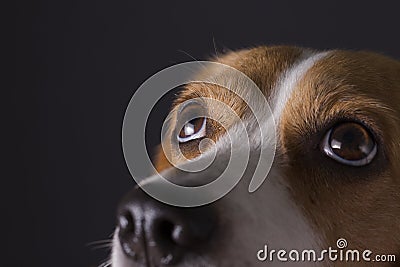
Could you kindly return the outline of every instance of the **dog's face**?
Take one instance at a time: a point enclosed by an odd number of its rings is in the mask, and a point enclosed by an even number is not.
[[[244,73],[256,83],[270,104],[276,125],[276,153],[272,168],[267,178],[258,190],[250,194],[247,189],[253,166],[249,167],[240,183],[225,197],[207,206],[195,208],[177,208],[162,204],[151,198],[138,189],[132,190],[124,199],[119,209],[119,222],[115,231],[112,258],[112,267],[143,266],[276,266],[281,264],[301,266],[345,266],[371,264],[364,262],[353,263],[336,261],[308,262],[263,262],[257,259],[257,253],[267,244],[270,249],[300,250],[309,249],[321,250],[336,246],[338,238],[346,238],[349,248],[363,250],[367,249],[379,254],[400,255],[400,62],[373,53],[340,51],[319,52],[293,47],[260,47],[253,49],[230,53],[216,60]],[[167,159],[179,164],[198,157],[211,149],[217,150],[217,165],[223,164],[229,141],[225,137],[227,130],[217,122],[200,116],[179,129],[171,129],[169,138],[179,141],[180,154],[171,147],[160,151],[155,166],[174,182],[184,184],[203,184],[212,180],[219,171],[215,164],[201,172],[186,174],[175,169]],[[209,101],[189,101],[196,98],[215,99],[228,105],[251,128],[251,115],[245,103],[233,93],[215,85],[197,83],[187,85],[179,95],[174,107],[174,120],[178,121],[188,112],[204,112],[218,118],[231,128],[235,128],[237,121]],[[255,129],[250,137],[252,155],[258,154],[260,137]],[[198,148],[205,137],[215,141]],[[230,79],[225,75],[216,72],[217,78]]]

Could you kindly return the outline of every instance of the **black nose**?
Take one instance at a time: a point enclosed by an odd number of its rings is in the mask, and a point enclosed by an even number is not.
[[[210,239],[216,228],[217,223],[216,214],[210,206],[206,206],[193,208],[180,208],[167,205],[159,202],[150,197],[141,190],[136,188],[128,194],[122,201],[118,210],[118,235],[122,249],[126,255],[136,262],[149,266],[169,265],[178,263],[186,256],[190,256],[191,253],[197,253],[207,246]]]

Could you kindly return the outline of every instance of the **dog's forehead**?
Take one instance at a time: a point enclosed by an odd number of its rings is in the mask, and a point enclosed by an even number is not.
[[[298,66],[304,70],[296,85],[296,92],[301,87],[307,90],[313,89],[315,93],[332,91],[343,92],[337,89],[350,89],[351,86],[357,89],[352,93],[361,93],[372,94],[374,98],[381,97],[386,101],[398,103],[389,96],[394,92],[399,95],[398,90],[393,90],[392,86],[399,86],[400,74],[400,62],[375,53],[334,50],[327,52],[320,52],[303,48],[288,46],[265,47],[264,46],[240,51],[230,52],[220,57],[216,57],[214,61],[227,65],[236,69],[248,76],[260,89],[268,99],[276,89],[277,85],[285,76],[290,69],[318,54],[325,54],[315,59],[306,66]],[[214,98],[218,98],[220,94],[219,90],[210,90],[201,86],[189,86],[181,95],[181,97],[192,96],[193,90],[197,96],[209,96]],[[207,75],[214,72],[208,70]]]
[[[290,96],[285,104],[285,108],[281,116],[281,133],[286,134],[294,133],[298,135],[302,135],[320,130],[325,125],[338,119],[348,119],[361,121],[368,125],[378,134],[385,129],[397,129],[399,115],[400,89],[400,65],[398,61],[374,53],[342,51],[331,51],[313,64],[295,84]],[[382,134],[389,135],[391,131]],[[393,137],[387,136],[387,141]]]
[[[312,111],[317,107],[332,107],[333,102],[354,101],[357,96],[366,100],[365,101],[373,99],[378,103],[392,107],[397,107],[400,94],[400,66],[399,62],[374,53],[342,51],[331,51],[314,63],[307,71],[295,86],[290,101],[292,102],[299,99],[305,104],[313,104]],[[311,108],[308,105],[307,109]]]
[[[286,114],[286,118],[297,119],[293,115],[293,111],[303,118],[313,119],[328,120],[341,110],[346,110],[350,113],[355,112],[357,108],[374,109],[378,108],[383,110],[398,109],[397,104],[400,100],[400,62],[375,53],[334,50],[327,52],[319,52],[297,47],[278,46],[280,47],[261,47],[229,53],[221,57],[216,58],[217,62],[225,64],[239,70],[251,79],[259,88],[266,97],[271,106],[278,105],[277,119]],[[240,117],[243,113],[245,104],[233,93],[213,85],[196,84],[188,86],[181,94],[177,102],[183,101],[195,97],[208,97],[222,101],[232,108]],[[222,74],[216,74],[217,78],[230,79]],[[236,90],[246,90],[246,88],[232,88]],[[209,69],[207,73],[215,73]],[[320,114],[316,119],[315,114]]]
[[[281,46],[279,47],[260,47],[238,52],[232,52],[217,60],[219,62],[230,66],[242,72],[255,82],[263,93],[267,97],[272,93],[272,89],[275,87],[283,73],[292,66],[306,54],[307,54],[311,51],[302,48]]]
[[[297,62],[305,53],[309,53],[310,51],[302,48],[281,46],[279,47],[259,47],[240,51],[230,52],[220,57],[213,59],[217,62],[231,67],[243,73],[253,81],[267,98],[272,95],[275,87],[284,72]],[[196,97],[206,97],[216,99],[230,106],[240,117],[243,113],[243,109],[245,105],[239,97],[232,92],[247,90],[241,81],[237,81],[230,89],[231,91],[216,85],[201,83],[190,84],[186,86],[175,103],[180,103],[188,99]],[[202,73],[198,73],[196,78],[200,80],[207,80],[222,84],[232,84],[229,80],[234,80],[239,77],[232,77],[232,75],[226,75],[226,68],[222,67],[220,68],[216,66],[215,69],[207,69]]]

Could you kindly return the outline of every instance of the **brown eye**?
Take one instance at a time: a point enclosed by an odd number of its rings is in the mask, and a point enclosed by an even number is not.
[[[330,157],[338,161],[338,162],[353,166],[364,166],[371,162],[375,156],[377,151],[377,145],[370,131],[364,126],[358,123],[352,122],[345,122],[347,123],[342,123],[329,130],[324,139],[321,145],[321,149]]]
[[[203,117],[198,117],[200,118],[195,118],[185,123],[179,133],[178,137],[178,141],[181,143],[187,142],[191,140],[197,139],[205,136],[206,132],[205,129],[206,123],[206,119]]]

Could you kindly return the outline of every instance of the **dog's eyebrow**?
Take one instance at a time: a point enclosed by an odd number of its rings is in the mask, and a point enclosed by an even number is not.
[[[205,97],[205,95],[201,94],[200,91],[191,89],[190,88],[185,86],[177,95],[177,96],[173,102],[173,106],[177,106],[188,100],[192,99],[197,98]]]

